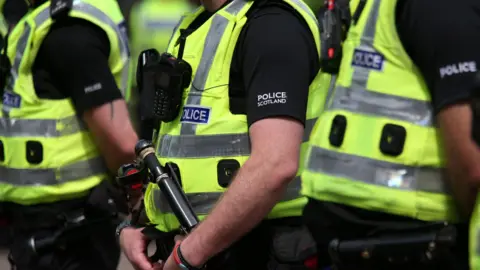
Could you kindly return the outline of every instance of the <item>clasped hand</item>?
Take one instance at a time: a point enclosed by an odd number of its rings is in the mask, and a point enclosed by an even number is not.
[[[143,228],[136,228],[130,227],[122,230],[120,236],[120,245],[125,255],[132,265],[136,270],[182,270],[175,262],[172,253],[169,257],[165,262],[150,262],[146,254],[147,247],[149,240],[142,232]],[[175,236],[175,242],[182,241],[184,237],[179,235]]]

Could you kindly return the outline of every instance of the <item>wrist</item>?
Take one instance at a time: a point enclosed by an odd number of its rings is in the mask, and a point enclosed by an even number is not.
[[[125,219],[116,227],[115,236],[116,234],[117,241],[118,241],[123,230],[129,228],[133,228],[133,225],[132,225],[130,220],[129,219]]]
[[[187,247],[189,246],[184,244],[184,242],[180,242],[175,245],[175,246],[173,254],[174,256],[175,261],[182,269],[189,270],[203,269],[205,262],[206,261],[201,260],[199,256],[195,256],[195,253],[191,252],[191,249]]]

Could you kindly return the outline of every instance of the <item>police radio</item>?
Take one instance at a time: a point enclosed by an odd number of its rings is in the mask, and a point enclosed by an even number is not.
[[[321,20],[321,31],[323,43],[321,54],[321,67],[324,72],[332,74],[337,74],[339,70],[342,56],[342,43],[346,36],[350,22],[350,12],[348,6],[340,5],[334,0],[325,0],[325,5],[326,9],[319,19]]]
[[[182,59],[185,44],[186,36],[181,35],[180,40],[180,46],[178,58],[168,53],[159,54],[158,50],[152,49],[146,50],[141,53],[138,60],[137,77],[137,82],[141,95],[141,113],[143,118],[152,119],[164,122],[170,122],[177,118],[179,114],[184,90],[190,85],[192,74],[192,69],[190,65]]]

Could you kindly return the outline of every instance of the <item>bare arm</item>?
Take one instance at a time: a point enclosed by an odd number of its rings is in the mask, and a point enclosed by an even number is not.
[[[181,248],[187,260],[194,265],[200,265],[204,263],[211,257],[223,250],[249,231],[265,217],[282,196],[288,184],[294,177],[298,167],[300,146],[303,134],[303,126],[299,121],[283,118],[268,118],[254,123],[250,129],[252,152],[250,158],[239,171],[228,190],[207,218],[184,241]]]
[[[480,149],[476,143],[472,140],[472,112],[469,104],[465,103],[461,103],[447,107],[438,113],[438,119],[439,125],[443,137],[447,158],[447,167],[449,175],[450,184],[463,215],[469,216],[473,208],[478,190],[477,188],[480,182]]]
[[[120,166],[133,161],[135,157],[134,148],[138,138],[130,121],[126,103],[123,99],[118,99],[111,102],[89,110],[84,112],[83,118],[93,135],[95,141],[107,163],[108,167],[112,173],[116,173]]]

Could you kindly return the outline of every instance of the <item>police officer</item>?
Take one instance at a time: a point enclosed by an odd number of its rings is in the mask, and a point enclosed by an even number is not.
[[[89,1],[53,1],[37,0],[30,3],[32,10],[11,30],[6,50],[11,66],[9,74],[2,74],[8,79],[3,94],[0,117],[0,200],[4,202],[14,230],[14,238],[10,256],[17,269],[116,269],[119,257],[119,248],[116,242],[112,217],[116,211],[115,203],[123,200],[109,181],[109,175],[117,170],[120,165],[134,158],[133,148],[137,138],[129,119],[125,102],[130,92],[128,42],[125,37],[125,23],[115,0]]]
[[[312,132],[305,170],[302,174],[303,192],[310,199],[304,211],[305,220],[317,243],[320,270],[332,264],[326,248],[331,244],[335,263],[343,263],[344,269],[362,269],[366,264],[368,269],[422,269],[468,269],[466,255],[467,242],[464,221],[471,211],[476,194],[480,164],[480,152],[471,137],[472,117],[469,102],[472,89],[476,87],[475,75],[480,57],[478,50],[479,41],[467,42],[477,31],[480,21],[477,13],[479,2],[471,0],[457,1],[453,13],[449,1],[372,0],[351,2],[353,21],[343,48],[343,57],[339,74],[333,94]],[[340,244],[363,239],[385,237],[391,244],[395,238],[407,239],[411,234],[441,235],[447,228],[456,229],[457,239],[447,247],[435,240],[420,243],[419,251],[410,242],[421,241],[418,236],[401,247],[399,253],[429,261],[428,255],[433,255],[430,265],[421,265],[418,260],[404,266],[393,254],[392,245],[384,245],[385,256],[376,256],[380,248],[365,244],[356,246],[366,248],[356,251],[361,256],[350,265],[341,258],[347,253]],[[340,239],[338,245],[332,239]],[[452,20],[444,21],[446,15]],[[446,233],[450,238],[454,233]],[[439,224],[445,222],[455,225]]]
[[[232,245],[230,263],[222,269],[265,269],[267,265],[289,269],[293,265],[302,268],[310,247],[309,236],[301,224],[300,215],[306,199],[299,196],[298,168],[304,165],[299,161],[299,154],[323,103],[330,77],[319,73],[320,34],[314,13],[302,1],[292,0],[245,1],[204,0],[202,8],[183,19],[174,34],[167,51],[178,57],[180,48],[184,48],[184,59],[193,69],[193,81],[185,91],[181,113],[171,122],[162,123],[157,141],[159,161],[164,164],[168,161],[178,165],[181,184],[196,212],[203,221],[190,235],[177,245],[165,265],[164,269],[180,269],[179,263],[174,261],[174,256],[182,254],[184,269],[197,269],[213,256]],[[159,231],[171,231],[178,228],[178,222],[164,204],[158,187],[150,184],[145,195],[146,212],[150,221]],[[139,269],[151,269],[152,265],[144,255],[145,237],[140,230],[123,223],[118,229],[122,248],[133,265]]]

